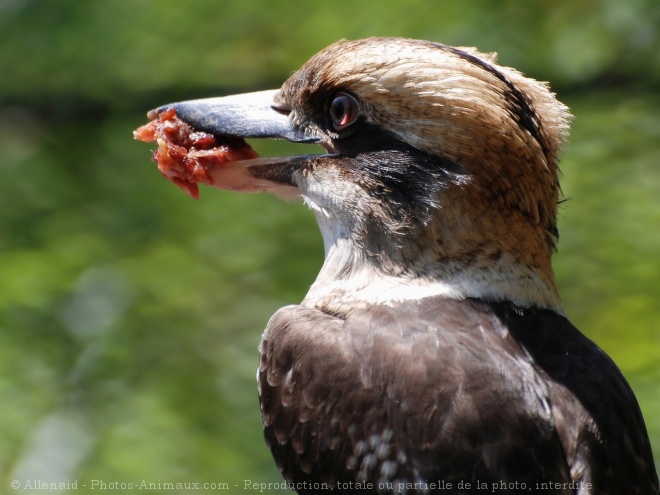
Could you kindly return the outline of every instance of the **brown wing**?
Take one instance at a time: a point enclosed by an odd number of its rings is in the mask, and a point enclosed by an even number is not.
[[[659,494],[660,490],[647,430],[634,393],[620,371],[611,359],[564,318],[550,311],[528,310],[518,315],[508,304],[492,305],[498,318],[506,324],[511,335],[531,356],[539,373],[543,373],[553,390],[568,392],[572,402],[557,402],[552,411],[571,467],[572,477],[594,485],[592,493],[631,494]],[[579,411],[570,404],[577,402],[582,407],[578,415],[564,417],[569,413]]]
[[[653,468],[639,463],[652,458],[634,398],[611,362],[564,319],[548,311],[515,311],[507,305],[490,305],[473,301],[451,301],[435,299],[392,307],[374,307],[354,312],[341,319],[313,309],[296,306],[285,307],[273,316],[264,335],[259,375],[260,396],[266,439],[283,474],[299,493],[318,493],[325,483],[337,493],[394,493],[405,487],[408,493],[450,493],[497,487],[511,493],[541,490],[545,493],[577,493],[575,482],[608,487],[618,465],[630,472],[627,488],[653,484],[653,476],[642,477]],[[626,440],[613,425],[604,428],[598,422],[614,417],[632,440],[633,457],[621,451]],[[619,442],[618,453],[605,445],[609,441]],[[588,374],[585,392],[579,374]],[[612,407],[625,409],[608,417]],[[611,374],[619,377],[613,384]]]

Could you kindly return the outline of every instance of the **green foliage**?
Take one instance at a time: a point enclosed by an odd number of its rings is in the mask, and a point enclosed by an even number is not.
[[[619,363],[638,395],[660,459],[660,259],[660,147],[660,99],[656,91],[660,73],[660,6],[656,0],[512,1],[443,2],[424,0],[309,2],[250,0],[213,2],[203,1],[146,0],[105,2],[4,0],[0,6],[0,298],[0,492],[14,479],[79,480],[79,494],[91,489],[89,483],[227,482],[233,494],[243,490],[243,481],[268,482],[281,480],[262,439],[254,376],[261,329],[277,307],[300,301],[322,261],[322,243],[311,215],[302,206],[259,195],[240,195],[203,189],[200,202],[191,201],[158,175],[146,145],[132,141],[131,130],[144,122],[147,109],[169,101],[277,86],[315,51],[338,39],[382,35],[418,37],[499,52],[501,61],[551,83],[577,115],[563,165],[563,189],[570,200],[561,206],[561,238],[555,265],[568,316]],[[298,153],[288,145],[255,143],[264,154]],[[187,493],[159,488],[145,493]]]

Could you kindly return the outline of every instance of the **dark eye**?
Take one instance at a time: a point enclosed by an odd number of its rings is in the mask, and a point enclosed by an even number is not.
[[[359,115],[359,107],[356,99],[353,97],[345,93],[338,93],[331,102],[329,112],[334,127],[338,132],[354,123]]]

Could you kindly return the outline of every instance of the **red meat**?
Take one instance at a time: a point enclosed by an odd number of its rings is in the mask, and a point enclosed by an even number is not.
[[[216,137],[208,133],[197,131],[176,116],[174,109],[167,109],[151,121],[135,130],[133,134],[135,139],[145,142],[157,141],[158,146],[153,155],[153,161],[157,163],[160,173],[196,200],[199,196],[198,182],[213,186],[214,182],[210,172],[213,168],[222,166],[228,162],[253,159],[259,157],[243,139]]]

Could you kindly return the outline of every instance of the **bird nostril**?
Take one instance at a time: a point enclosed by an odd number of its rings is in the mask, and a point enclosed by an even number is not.
[[[292,109],[286,106],[272,105],[272,109],[281,114],[288,116],[292,111]]]

